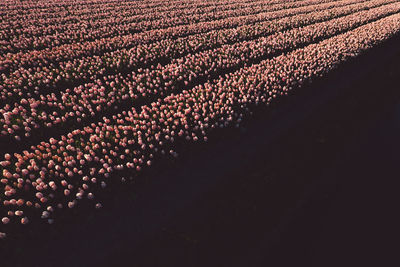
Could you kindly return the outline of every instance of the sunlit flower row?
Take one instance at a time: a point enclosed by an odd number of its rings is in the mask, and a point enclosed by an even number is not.
[[[357,28],[348,32],[247,67],[221,77],[216,81],[199,85],[189,90],[160,99],[146,106],[139,113],[132,109],[72,131],[56,139],[52,138],[20,153],[5,154],[0,168],[3,177],[0,181],[1,199],[3,207],[1,218],[4,227],[13,222],[27,224],[30,220],[43,219],[51,224],[59,211],[75,208],[84,199],[95,199],[104,187],[111,183],[120,182],[110,173],[128,170],[135,174],[152,165],[154,161],[169,155],[176,157],[179,146],[198,141],[206,141],[210,132],[220,128],[238,125],[248,116],[255,106],[269,104],[276,98],[330,72],[344,62],[359,55],[376,45],[400,32],[400,14],[396,14]]]
[[[1,111],[5,119],[0,119],[0,125],[3,125],[1,136],[14,136],[18,140],[25,137],[30,137],[33,129],[38,128],[62,127],[67,120],[79,123],[84,119],[97,117],[99,113],[111,107],[116,108],[123,102],[135,106],[136,100],[140,99],[144,100],[167,95],[180,89],[194,86],[203,80],[212,78],[254,62],[288,51],[351,29],[380,18],[400,11],[400,3],[394,3],[354,13],[354,9],[338,9],[336,13],[331,10],[281,20],[271,26],[265,25],[265,30],[277,32],[269,36],[222,46],[215,49],[207,50],[176,59],[172,59],[170,63],[137,70],[129,73],[116,73],[112,75],[105,75],[93,81],[62,92],[58,96],[54,94],[43,95],[40,99],[30,98],[24,98],[13,106],[7,104]],[[294,26],[291,30],[283,31],[289,25]]]
[[[38,23],[31,20],[27,20],[26,24],[33,23],[33,25],[24,25],[18,24],[19,28],[6,24],[9,21],[15,21],[19,18],[5,19],[3,27],[0,22],[0,40],[7,40],[7,42],[3,42],[4,46],[10,45],[19,44],[21,40],[28,39],[31,43],[36,42],[37,45],[42,44],[42,47],[50,47],[54,44],[70,43],[77,40],[81,42],[91,40],[113,36],[127,34],[139,31],[139,28],[162,28],[171,25],[175,26],[183,24],[220,19],[233,16],[240,16],[251,12],[251,14],[263,11],[270,5],[275,5],[285,1],[281,0],[269,1],[262,0],[259,2],[244,3],[242,2],[225,5],[202,7],[203,8],[184,7],[177,10],[170,10],[162,12],[144,10],[139,8],[140,14],[132,11],[133,6],[128,6],[121,10],[117,8],[109,10],[103,10],[104,14],[97,14],[95,9],[86,14],[66,15],[61,14],[48,23],[41,21]],[[42,38],[43,41],[33,40],[32,37]],[[35,46],[29,46],[28,49],[35,49]],[[141,21],[143,24],[136,24]]]
[[[366,3],[360,3],[341,6],[347,2],[352,3],[356,0],[346,0],[338,7],[325,10],[325,4],[318,7],[323,10],[321,14],[316,11],[300,15],[289,16],[279,20],[272,19],[255,25],[249,25],[218,31],[211,31],[203,34],[191,35],[183,38],[173,39],[165,39],[154,43],[142,44],[128,50],[123,49],[97,56],[92,55],[71,61],[47,64],[42,67],[27,68],[21,68],[8,75],[3,75],[3,80],[0,89],[0,98],[6,103],[12,104],[19,101],[24,97],[36,99],[44,98],[40,94],[47,92],[61,93],[60,88],[71,87],[86,83],[93,82],[105,74],[116,74],[122,70],[126,73],[139,67],[144,67],[162,62],[167,64],[170,59],[201,51],[218,47],[224,44],[254,39],[260,36],[270,34],[275,31],[279,31],[320,21],[329,18],[329,13],[333,17],[374,7],[390,1],[376,0]],[[278,18],[284,15],[279,13]]]
[[[57,1],[52,3],[49,1],[30,1],[32,5],[23,7],[20,5],[15,5],[16,1],[9,1],[5,4],[1,4],[0,15],[4,20],[0,22],[0,29],[4,29],[8,27],[21,28],[22,25],[18,22],[22,20],[27,20],[25,25],[34,25],[38,22],[45,26],[70,22],[68,17],[81,20],[86,19],[90,20],[100,18],[107,16],[118,16],[118,14],[123,13],[126,15],[126,10],[131,15],[138,15],[146,13],[150,11],[157,13],[158,12],[166,12],[190,8],[194,10],[201,8],[205,9],[223,7],[233,5],[237,3],[245,3],[249,1],[236,0],[234,1],[204,1],[200,2],[186,1],[154,1],[138,2],[140,1],[86,1]],[[9,19],[14,17],[14,21]],[[27,0],[23,3],[29,3]]]
[[[285,1],[281,0],[283,3],[272,5],[261,4],[248,7],[240,8],[240,5],[232,10],[225,10],[214,12],[205,12],[197,15],[189,9],[186,13],[181,11],[174,12],[165,16],[158,16],[155,14],[151,14],[154,19],[146,19],[138,21],[134,20],[120,23],[118,20],[114,22],[110,19],[106,20],[107,24],[103,25],[95,23],[89,25],[86,21],[81,22],[86,26],[82,26],[78,29],[72,29],[62,26],[65,31],[58,31],[53,34],[31,34],[37,29],[30,27],[24,27],[26,33],[19,31],[18,36],[13,32],[6,34],[6,39],[2,40],[3,46],[2,50],[0,46],[0,52],[5,53],[48,48],[65,44],[78,42],[91,41],[102,38],[112,37],[130,34],[156,29],[160,29],[195,23],[217,20],[269,11],[271,11],[308,5],[312,3],[320,2],[321,0],[312,0],[289,3],[285,3]],[[322,0],[324,1],[333,1],[331,0]]]
[[[288,16],[322,10],[354,3],[363,2],[360,0],[344,0],[335,2],[331,2],[319,4],[314,0],[311,1],[316,5],[307,6],[303,6],[296,8],[286,9],[268,12],[262,12],[257,14],[234,17],[212,21],[196,23],[154,30],[147,31],[139,33],[117,36],[110,38],[103,38],[92,41],[67,44],[43,50],[14,53],[10,53],[0,56],[0,71],[6,72],[19,70],[25,73],[29,67],[40,67],[49,66],[49,68],[53,68],[61,62],[65,63],[85,56],[90,57],[94,55],[101,55],[107,52],[133,48],[140,44],[151,43],[158,41],[169,39],[174,39],[196,34],[205,33],[214,30],[222,30],[228,28],[235,28],[244,25],[248,25],[268,20],[276,19]]]

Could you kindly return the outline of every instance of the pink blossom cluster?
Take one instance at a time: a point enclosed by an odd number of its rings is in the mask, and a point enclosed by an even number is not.
[[[91,116],[90,120],[72,129],[65,129],[62,135],[43,140],[21,151],[4,151],[0,163],[0,238],[5,238],[4,231],[10,223],[28,224],[32,220],[42,219],[51,224],[57,215],[80,205],[83,200],[92,201],[95,208],[102,208],[97,197],[107,185],[117,182],[114,173],[136,175],[165,157],[177,157],[180,148],[190,143],[207,141],[210,133],[215,132],[220,128],[238,127],[258,105],[267,106],[292,90],[295,91],[390,38],[400,33],[400,2],[375,0],[352,5],[347,1],[345,5],[297,14],[287,18],[241,27],[238,35],[253,36],[249,38],[236,37],[226,29],[225,41],[216,41],[204,49],[191,48],[193,52],[177,53],[167,61],[143,67],[137,67],[126,72],[109,62],[109,66],[116,69],[111,74],[94,68],[79,71],[88,73],[90,81],[56,92],[57,87],[39,88],[35,90],[55,90],[47,94],[34,94],[6,104],[0,110],[0,124],[4,135],[29,134],[31,128],[59,126],[71,118],[78,123],[80,118]],[[102,110],[116,108],[121,101],[128,101],[130,107],[124,107],[113,115],[102,116]],[[134,107],[139,97],[149,100],[139,108]],[[17,1],[15,7],[31,4]],[[5,89],[4,74],[0,81],[1,87]],[[161,1],[145,2],[157,6]],[[46,71],[46,64],[42,64],[40,71]],[[40,9],[40,3],[30,3]],[[57,6],[57,0],[48,4]],[[95,115],[102,117],[96,122]],[[67,71],[76,71],[74,66]],[[196,47],[190,44],[182,47]]]
[[[46,65],[50,69],[56,68],[59,63],[77,65],[83,60],[79,58],[86,56],[90,58],[94,55],[101,55],[106,52],[110,52],[115,53],[116,51],[133,48],[140,44],[157,42],[209,32],[213,30],[219,30],[229,28],[235,28],[243,25],[247,25],[269,20],[331,8],[361,2],[360,0],[345,0],[334,2],[331,0],[324,1],[322,4],[313,0],[312,5],[305,5],[300,7],[287,9],[279,9],[275,11],[269,11],[251,15],[247,15],[218,20],[171,27],[163,29],[151,30],[138,33],[106,38],[101,38],[93,41],[79,42],[57,46],[50,49],[27,51],[29,52],[8,53],[3,56],[0,55],[0,71],[9,72],[17,71],[16,76],[19,72],[30,73],[28,68],[37,67],[41,68],[35,72],[38,72]],[[2,78],[7,80],[7,77]]]
[[[3,25],[21,27],[18,21],[24,19],[28,20],[26,25],[35,25],[35,22],[38,20],[45,25],[69,23],[71,18],[76,20],[87,19],[94,19],[101,18],[105,16],[118,16],[125,15],[129,12],[130,15],[138,15],[153,12],[157,15],[162,15],[157,12],[164,12],[180,10],[189,8],[195,11],[199,9],[212,12],[217,8],[228,8],[232,5],[249,3],[249,1],[233,0],[231,1],[204,1],[200,2],[194,1],[168,1],[168,3],[164,1],[72,1],[52,1],[53,3],[49,1],[24,1],[22,6],[19,1],[6,1],[1,4],[0,17],[9,18],[14,18],[14,21],[7,20],[3,21],[0,25],[5,28]]]
[[[165,39],[161,41],[147,45],[139,45],[129,50],[122,49],[104,54],[100,57],[93,55],[71,61],[54,63],[48,63],[49,59],[42,58],[43,62],[37,62],[34,56],[30,55],[36,67],[25,68],[20,65],[24,60],[20,58],[8,59],[3,62],[15,62],[14,66],[19,68],[10,75],[2,75],[3,84],[3,88],[0,87],[0,92],[2,99],[9,103],[16,95],[20,96],[33,94],[42,87],[46,89],[56,87],[61,83],[73,84],[74,80],[83,80],[88,81],[89,73],[101,74],[103,72],[115,72],[122,68],[134,68],[139,65],[198,51],[202,49],[208,49],[225,43],[239,41],[248,38],[254,38],[251,29],[255,27],[248,25],[234,29],[229,29],[222,31],[213,31],[198,35],[194,35],[174,40]],[[272,31],[261,31],[268,28],[264,24],[257,26],[255,31],[256,37]],[[375,6],[371,2],[362,7],[369,8]],[[285,23],[289,29],[291,22],[280,21],[280,23]],[[324,9],[328,7],[323,5],[314,8]],[[356,2],[355,0],[347,1],[348,3]],[[267,26],[272,24],[267,20]],[[340,6],[346,3],[340,3]]]
[[[0,120],[3,125],[2,135],[13,135],[18,139],[22,136],[29,137],[33,129],[43,127],[49,128],[55,126],[60,127],[67,121],[81,122],[82,118],[98,116],[99,112],[117,106],[123,101],[129,100],[132,104],[139,98],[163,96],[194,83],[201,78],[207,79],[221,74],[230,69],[235,69],[259,60],[309,44],[383,17],[400,11],[400,3],[394,3],[365,10],[363,5],[354,5],[282,19],[273,23],[266,23],[263,28],[259,27],[257,32],[277,32],[266,37],[262,37],[249,41],[238,42],[193,54],[188,53],[187,56],[171,60],[169,64],[163,65],[159,64],[150,68],[140,69],[126,74],[122,74],[115,71],[113,75],[104,75],[103,77],[61,93],[58,97],[54,94],[42,95],[40,99],[30,98],[24,98],[13,107],[7,104],[2,111],[8,117]],[[382,4],[382,0],[377,0],[377,5]],[[292,30],[283,31],[288,28]]]
[[[22,28],[16,32],[12,29],[5,37],[2,41],[4,49],[0,49],[0,52],[7,53],[35,49],[43,49],[70,43],[96,40],[97,39],[125,35],[145,31],[195,23],[224,19],[232,17],[243,16],[257,13],[307,5],[308,3],[299,2],[287,3],[283,0],[277,0],[284,3],[270,5],[270,1],[265,1],[260,3],[248,4],[249,7],[240,8],[240,4],[232,10],[223,10],[215,12],[201,11],[202,13],[197,15],[190,9],[185,12],[181,10],[175,11],[171,14],[160,15],[147,13],[147,17],[142,15],[139,21],[136,16],[129,20],[129,10],[124,14],[119,14],[126,19],[122,21],[114,19],[113,14],[106,14],[107,18],[97,23],[88,22],[88,20],[80,20],[76,23],[70,25],[74,28],[69,28],[68,25],[59,24],[60,28],[55,30],[54,34],[44,34],[34,26]],[[44,30],[50,30],[45,24]],[[149,16],[158,19],[148,19]],[[319,0],[312,0],[311,1],[316,2]]]
[[[157,13],[140,10],[144,14],[135,15],[131,15],[131,8],[124,11],[118,10],[107,11],[96,19],[89,13],[86,18],[79,15],[63,18],[67,23],[60,21],[53,21],[61,18],[55,18],[50,22],[46,23],[41,21],[39,25],[26,25],[20,28],[5,27],[0,33],[0,40],[4,46],[2,50],[0,46],[0,52],[4,53],[43,49],[77,42],[91,41],[103,38],[107,38],[135,33],[155,29],[159,29],[182,25],[222,19],[237,16],[241,16],[263,12],[266,10],[273,10],[300,4],[286,4],[282,5],[283,0],[275,0],[279,3],[273,3],[278,7],[271,7],[271,1],[262,0],[261,2],[249,3],[243,8],[243,3],[224,5],[219,8],[212,7],[196,9],[191,7],[165,12]]]

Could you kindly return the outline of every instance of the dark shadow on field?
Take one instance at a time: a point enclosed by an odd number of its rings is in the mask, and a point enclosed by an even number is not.
[[[400,172],[397,166],[400,148],[400,87],[398,83],[400,75],[400,35],[354,62],[348,64],[325,79],[305,89],[296,90],[295,95],[288,97],[268,110],[257,110],[242,131],[229,129],[211,137],[209,144],[192,146],[180,153],[181,157],[177,162],[165,161],[135,180],[133,185],[123,186],[116,184],[107,189],[102,200],[105,209],[98,211],[84,206],[72,216],[61,218],[53,225],[33,225],[34,232],[22,231],[5,246],[0,247],[6,256],[2,258],[1,266],[266,266],[359,266],[363,265],[386,266],[396,262],[398,247],[394,241],[399,240],[398,193]]]

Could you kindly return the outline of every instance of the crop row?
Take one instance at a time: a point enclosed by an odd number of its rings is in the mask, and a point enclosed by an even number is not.
[[[45,92],[54,92],[59,91],[61,87],[71,87],[79,85],[79,83],[92,81],[104,73],[114,73],[122,70],[127,70],[145,66],[151,64],[155,64],[190,53],[195,53],[207,49],[211,49],[224,44],[253,39],[263,35],[269,34],[275,30],[283,30],[289,28],[294,21],[305,18],[299,15],[305,13],[307,17],[321,10],[330,11],[334,14],[338,12],[354,12],[358,10],[371,8],[395,1],[376,0],[358,4],[358,0],[346,0],[333,4],[326,4],[293,10],[273,12],[262,17],[262,22],[255,25],[249,25],[243,22],[259,18],[247,17],[237,21],[246,25],[218,31],[213,30],[176,39],[166,38],[156,33],[150,35],[139,35],[133,40],[127,40],[121,46],[132,45],[132,42],[141,43],[129,49],[121,49],[111,52],[103,53],[99,56],[94,56],[90,48],[81,52],[89,55],[84,57],[71,60],[62,60],[68,57],[76,57],[73,53],[65,51],[65,57],[54,55],[53,60],[48,57],[43,59],[43,54],[38,54],[36,58],[32,53],[28,54],[23,58],[14,57],[6,60],[10,67],[19,68],[8,75],[3,74],[1,79],[3,86],[0,90],[0,96],[4,103],[11,103],[18,96],[22,97],[26,96],[30,97]],[[274,21],[283,17],[285,18],[275,25]],[[113,42],[105,44],[112,44],[116,46],[117,42]],[[21,67],[35,65],[40,65],[35,67]],[[195,28],[197,32],[202,28]],[[150,43],[150,39],[157,42]],[[78,54],[79,50],[73,50]]]
[[[49,1],[40,1],[24,2],[32,5],[29,6],[17,5],[15,1],[8,1],[4,4],[0,3],[1,10],[0,13],[0,17],[13,17],[19,20],[26,18],[33,20],[39,18],[56,18],[58,14],[65,15],[63,12],[67,10],[69,14],[84,16],[92,13],[101,13],[107,11],[124,11],[129,8],[133,14],[139,14],[143,12],[154,11],[167,11],[185,8],[205,8],[213,6],[215,7],[239,3],[237,2],[244,3],[250,2],[250,0],[233,0],[229,1],[225,0],[221,1],[215,0],[211,1],[209,0],[200,2],[196,1],[171,0],[167,2],[163,1],[72,1],[54,1],[53,3],[49,3]],[[64,21],[52,21],[52,23],[62,22]]]
[[[131,24],[135,22],[146,21],[151,21],[189,15],[194,16],[186,18],[197,22],[207,20],[209,15],[216,16],[214,13],[226,12],[243,8],[250,8],[256,6],[266,6],[281,3],[283,0],[268,1],[260,0],[249,3],[242,1],[235,3],[230,3],[225,5],[213,6],[204,7],[200,8],[186,7],[175,10],[162,11],[158,12],[154,10],[149,11],[138,8],[139,12],[131,12],[135,7],[128,6],[123,11],[117,8],[108,10],[103,8],[102,13],[98,14],[95,10],[91,10],[86,14],[71,14],[67,10],[65,15],[55,10],[59,15],[50,21],[45,21],[41,19],[40,24],[30,20],[26,21],[26,25],[18,24],[18,27],[14,27],[8,24],[18,22],[17,18],[9,19],[4,19],[3,26],[0,22],[0,40],[12,40],[16,41],[20,38],[28,38],[34,36],[38,36],[45,37],[46,35],[59,34],[69,31],[78,31],[82,30],[86,31],[89,28],[102,28],[107,27],[105,34],[110,30],[113,30],[112,26],[120,27],[121,24]],[[81,41],[86,40],[82,37]]]
[[[64,15],[70,14],[84,17],[89,14],[93,14],[116,11],[124,11],[127,9],[131,9],[131,14],[142,14],[143,12],[154,11],[168,11],[183,8],[199,8],[211,6],[227,5],[238,2],[249,2],[247,1],[236,0],[230,1],[203,1],[200,3],[193,1],[184,1],[180,0],[176,1],[168,1],[168,4],[164,1],[88,1],[56,1],[52,3],[48,1],[25,1],[24,4],[31,4],[29,5],[15,5],[16,2],[8,1],[4,4],[0,3],[1,8],[0,17],[5,18],[13,17],[19,21],[23,19],[28,19],[35,23],[37,19],[47,22],[47,19],[53,19],[58,18],[57,14]],[[61,23],[65,20],[52,20],[48,23]]]
[[[277,32],[269,36],[223,46],[172,60],[169,64],[153,66],[152,68],[141,69],[128,73],[117,73],[103,76],[92,83],[87,83],[61,93],[58,98],[54,93],[44,96],[37,100],[33,98],[24,98],[19,104],[15,103],[13,110],[9,104],[2,111],[5,117],[0,122],[3,127],[1,134],[15,136],[19,140],[21,135],[30,138],[32,129],[57,127],[59,128],[66,124],[68,129],[72,123],[64,124],[67,122],[80,123],[82,119],[89,122],[103,111],[111,107],[116,108],[123,102],[131,106],[137,107],[137,104],[187,88],[207,79],[214,78],[220,75],[264,59],[329,37],[400,11],[400,3],[394,3],[344,16],[345,8],[335,13],[331,11],[321,12],[296,20],[290,21],[290,25],[295,26],[289,31],[279,31],[286,25],[278,21],[273,25],[266,25],[266,29]],[[324,22],[319,21],[329,20]]]
[[[175,149],[179,144],[207,140],[207,136],[216,129],[237,125],[258,105],[268,105],[276,98],[317,78],[325,75],[346,61],[357,56],[400,32],[400,15],[396,14],[317,43],[293,51],[240,69],[224,76],[211,83],[202,84],[178,94],[172,94],[145,107],[139,112],[133,109],[108,118],[103,118],[103,122],[93,123],[80,129],[74,130],[58,139],[50,138],[48,142],[42,142],[28,150],[13,155],[5,154],[4,159],[0,164],[3,177],[0,181],[3,206],[2,223],[7,224],[13,221],[25,224],[30,220],[41,217],[51,223],[56,213],[65,208],[73,208],[83,199],[94,199],[102,188],[115,181],[115,176],[110,176],[111,172],[132,169],[139,173],[142,168],[153,164],[154,160],[169,154],[177,156]]]
[[[122,35],[132,34],[145,31],[174,27],[181,25],[190,25],[194,23],[198,23],[224,19],[232,17],[242,16],[264,12],[304,6],[314,3],[322,2],[320,0],[309,0],[305,1],[282,3],[274,5],[262,5],[246,8],[239,8],[232,10],[225,11],[204,13],[196,16],[195,14],[191,15],[177,16],[173,15],[165,18],[158,18],[155,20],[142,20],[138,22],[134,22],[123,24],[114,23],[111,25],[95,25],[89,27],[85,27],[80,30],[68,30],[62,33],[58,32],[51,35],[14,35],[9,35],[10,39],[1,40],[3,44],[0,48],[0,52],[5,53],[48,48],[65,44],[69,44],[77,42],[92,41],[101,38],[109,38]],[[30,27],[25,27],[29,31]],[[329,2],[330,0],[321,0]]]
[[[223,19],[215,21],[205,22],[179,26],[162,29],[147,31],[141,33],[131,34],[109,38],[103,38],[93,41],[81,42],[57,46],[50,49],[46,49],[39,51],[28,51],[10,54],[10,53],[0,56],[0,65],[3,71],[9,67],[18,67],[16,66],[2,61],[8,59],[9,63],[21,60],[32,58],[30,61],[37,59],[41,60],[43,58],[46,60],[49,56],[55,58],[70,57],[69,53],[72,53],[75,59],[83,54],[89,55],[93,54],[97,55],[107,51],[111,51],[131,47],[141,43],[147,43],[165,39],[166,38],[176,38],[198,33],[203,33],[208,31],[232,27],[236,27],[243,24],[242,20],[245,19],[247,23],[255,23],[269,18],[271,12],[264,12],[262,13],[232,18]]]

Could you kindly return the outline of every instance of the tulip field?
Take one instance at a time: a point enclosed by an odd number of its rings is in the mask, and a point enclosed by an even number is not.
[[[127,186],[123,181],[133,179],[158,162],[179,157],[180,148],[197,143],[207,143],[211,133],[217,133],[223,128],[239,128],[255,109],[276,102],[324,77],[344,64],[399,34],[400,30],[400,0],[206,0],[202,1],[184,0],[161,1],[157,0],[122,1],[110,0],[53,0],[24,1],[4,0],[0,5],[0,238],[5,239],[13,227],[28,227],[32,221],[51,225],[67,210],[80,208],[80,203],[87,202],[96,210],[104,205],[98,198],[109,183]]]

